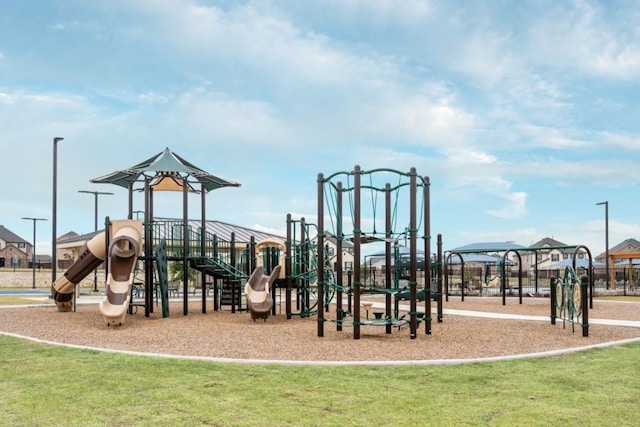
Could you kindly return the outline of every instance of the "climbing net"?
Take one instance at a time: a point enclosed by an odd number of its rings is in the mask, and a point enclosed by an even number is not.
[[[337,280],[338,293],[346,291],[354,296],[353,312],[347,312],[343,318],[340,306],[337,324],[341,327],[345,320],[353,315],[351,322],[354,327],[354,338],[359,338],[359,325],[368,324],[360,319],[360,294],[368,291],[362,286],[360,270],[361,245],[369,243],[384,243],[386,260],[390,259],[392,250],[397,248],[399,241],[403,240],[408,251],[412,266],[409,273],[408,281],[411,297],[409,314],[412,338],[415,338],[416,320],[416,278],[417,236],[421,230],[424,247],[424,254],[430,254],[429,245],[429,181],[427,177],[418,176],[414,167],[408,173],[386,168],[365,170],[356,165],[354,170],[337,172],[325,178],[321,173],[318,177],[318,209],[319,245],[322,245],[329,229],[338,243],[339,253],[343,242],[350,241],[353,246],[353,281],[347,288],[341,283],[342,267],[338,262]],[[390,307],[391,293],[398,293],[398,283],[396,279],[391,286],[390,265],[385,265],[387,273],[385,286],[387,306]],[[393,325],[398,319],[397,310],[387,308],[384,322],[375,322],[388,326]],[[319,276],[318,286],[329,286],[323,276]],[[319,326],[319,335],[322,336],[322,328]]]
[[[415,231],[419,230],[424,222],[426,192],[429,184],[427,178],[417,176],[416,171],[404,172],[383,168],[368,170],[362,170],[357,167],[353,170],[337,172],[323,179],[323,187],[325,213],[329,223],[325,225],[325,230],[330,230],[337,239],[353,240],[355,235],[359,233],[362,243],[385,241],[405,241],[410,231],[411,187],[411,176],[416,178],[415,190],[416,207],[417,205]]]

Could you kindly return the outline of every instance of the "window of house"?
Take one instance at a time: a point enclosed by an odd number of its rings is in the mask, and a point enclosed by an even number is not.
[[[585,254],[583,253],[578,253],[578,257],[579,259],[583,259],[585,258]]]
[[[334,256],[335,252],[335,248],[330,246],[328,246],[327,249],[327,255],[331,257]]]
[[[552,254],[551,257],[551,261],[554,262],[558,262],[559,260],[559,255],[557,254]]]
[[[569,259],[569,255],[565,253],[564,255],[563,253],[563,259]]]
[[[20,249],[24,249],[26,248],[26,244],[24,243],[18,243],[18,248]]]
[[[344,265],[344,267],[346,271],[349,271],[353,270],[353,262],[345,262]]]

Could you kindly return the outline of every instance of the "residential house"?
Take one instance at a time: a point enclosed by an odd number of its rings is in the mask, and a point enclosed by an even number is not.
[[[343,263],[342,267],[343,271],[348,271],[353,270],[354,264],[354,251],[353,244],[347,240],[342,240],[342,257]],[[338,240],[335,235],[327,231],[325,231],[324,243],[325,241],[326,254],[331,262],[335,265],[337,254]],[[317,243],[317,236],[312,239],[313,243]]]
[[[11,231],[2,225],[0,225],[0,267],[27,267],[32,258],[33,250],[33,245]]]
[[[609,254],[622,253],[633,253],[635,252],[640,253],[640,241],[630,238],[610,248],[609,249]],[[606,252],[603,252],[595,257],[595,261],[602,263],[606,263]]]
[[[537,250],[521,253],[524,271],[537,268],[540,270],[545,269],[551,265],[563,261],[573,259],[575,248],[565,243],[561,242],[549,237],[545,237],[539,241],[529,246],[529,248],[533,248]],[[588,255],[586,250],[580,249],[576,255],[576,259],[587,259]]]

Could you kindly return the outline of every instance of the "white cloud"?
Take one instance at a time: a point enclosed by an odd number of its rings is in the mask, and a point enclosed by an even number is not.
[[[632,151],[636,151],[640,150],[640,136],[638,135],[623,134],[608,132],[604,132],[595,136],[606,146],[611,145],[613,149],[618,149],[618,148]]]
[[[528,196],[527,193],[521,192],[512,192],[510,193],[504,193],[498,194],[498,197],[505,199],[507,205],[494,209],[490,209],[486,211],[489,215],[495,216],[500,218],[511,219],[522,217],[526,211],[526,201]]]

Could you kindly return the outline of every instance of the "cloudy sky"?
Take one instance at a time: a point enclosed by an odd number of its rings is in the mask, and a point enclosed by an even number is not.
[[[37,251],[50,254],[52,205],[53,137],[65,137],[58,145],[58,234],[94,231],[94,197],[78,190],[114,192],[99,198],[99,217],[126,218],[128,194],[124,188],[89,183],[91,179],[137,164],[167,148],[210,173],[241,183],[242,187],[217,190],[207,195],[208,218],[283,234],[287,213],[315,222],[317,175],[363,168],[415,169],[431,181],[431,234],[442,233],[445,250],[473,242],[508,241],[528,245],[548,236],[568,244],[586,244],[595,256],[605,250],[605,209],[598,202],[609,201],[610,247],[628,238],[640,238],[640,4],[636,1],[577,1],[283,0],[230,1],[196,0],[113,0],[106,2],[75,0],[24,0],[4,3],[0,17],[0,149],[2,172],[0,224],[32,242],[32,222],[21,217],[48,218],[37,224]],[[181,217],[181,194],[166,193],[156,199],[156,214]],[[380,214],[365,213],[365,223],[381,231]],[[199,219],[199,196],[190,196],[190,212]],[[136,196],[134,209],[143,209],[142,196]],[[384,203],[365,196],[369,206]],[[401,216],[396,229],[407,226]]]

